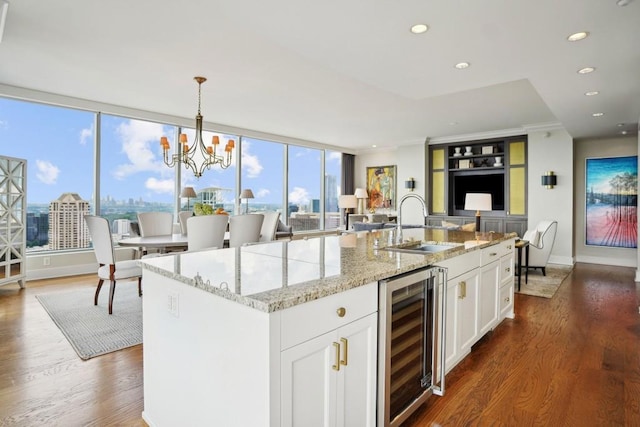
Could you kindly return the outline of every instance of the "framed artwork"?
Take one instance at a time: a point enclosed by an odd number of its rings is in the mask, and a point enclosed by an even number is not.
[[[396,165],[390,166],[366,167],[367,177],[367,192],[369,197],[367,200],[367,206],[368,210],[374,210],[380,208],[396,209]]]
[[[585,245],[632,248],[637,248],[637,156],[628,156],[626,157],[594,158],[586,158],[586,192]]]

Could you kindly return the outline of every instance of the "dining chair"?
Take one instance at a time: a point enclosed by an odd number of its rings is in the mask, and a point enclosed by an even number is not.
[[[246,214],[244,215],[231,216],[229,219],[229,247],[238,247],[244,244],[259,242],[260,238],[260,232],[264,218],[264,214]]]
[[[147,237],[161,235],[168,235],[172,234],[173,228],[173,215],[168,212],[142,212],[137,214],[141,237]]]
[[[180,211],[178,215],[179,215],[179,220],[180,224],[181,232],[183,235],[187,235],[188,233],[187,220],[193,216],[194,216],[192,211]]]
[[[270,211],[265,212],[261,213],[264,217],[260,232],[260,236],[259,241],[264,242],[275,240],[280,214],[280,212]]]
[[[107,219],[98,216],[86,215],[85,220],[89,230],[95,255],[99,266],[97,273],[99,279],[94,298],[94,305],[98,304],[98,297],[102,286],[105,280],[109,280],[110,284],[108,311],[111,316],[113,309],[113,300],[115,292],[116,281],[124,279],[137,279],[139,296],[142,296],[141,282],[142,278],[142,269],[135,260],[130,260],[116,261],[115,256],[111,231],[109,223]]]
[[[190,232],[187,234],[188,250],[191,251],[207,248],[223,248],[224,242],[224,237],[228,223],[228,215],[204,215],[202,216],[192,216],[187,221]]]
[[[173,232],[173,214],[166,212],[142,212],[137,214],[140,232],[140,237],[149,237],[161,235],[171,235]],[[141,248],[142,255],[146,255],[148,252],[147,248]]]

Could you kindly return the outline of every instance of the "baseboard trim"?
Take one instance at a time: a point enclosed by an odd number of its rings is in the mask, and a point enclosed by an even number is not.
[[[608,265],[626,267],[637,267],[637,261],[633,260],[617,258],[607,258],[588,256],[577,256],[577,262],[582,262],[594,264]]]

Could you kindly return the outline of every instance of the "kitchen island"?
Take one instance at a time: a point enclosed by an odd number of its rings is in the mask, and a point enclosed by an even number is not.
[[[450,263],[453,271],[480,269],[483,249],[514,242],[514,236],[491,233],[482,234],[477,245],[474,233],[440,229],[403,229],[404,240],[450,244],[452,249],[427,255],[384,250],[393,242],[394,230],[323,237],[163,256],[142,261],[144,293],[143,307],[144,343],[144,419],[151,426],[191,425],[258,426],[292,425],[299,416],[309,425],[376,425],[376,372],[378,281],[433,265]],[[331,344],[349,337],[349,359],[333,350],[343,351]],[[492,294],[496,300],[494,312],[513,315],[511,311],[498,308],[499,287]],[[303,393],[297,383],[301,369],[308,384]],[[318,362],[327,363],[327,370],[313,370]],[[466,348],[456,345],[456,355],[463,355]],[[456,259],[471,266],[465,270]],[[334,354],[343,363],[332,363]],[[500,320],[497,315],[491,326]]]

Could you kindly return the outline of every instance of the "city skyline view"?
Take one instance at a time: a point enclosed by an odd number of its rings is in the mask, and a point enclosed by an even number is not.
[[[84,199],[93,203],[94,113],[0,98],[0,152],[4,155],[28,159],[28,204],[47,204],[66,192],[76,192]],[[101,172],[100,183],[101,199],[127,200],[131,199],[173,204],[175,187],[174,170],[163,163],[160,141],[161,136],[168,136],[173,150],[176,130],[173,126],[103,114],[101,118]],[[252,188],[255,198],[250,203],[282,205],[283,196],[282,192],[284,145],[243,137],[242,150],[238,149],[238,136],[218,134],[223,142],[233,138],[236,142],[232,162],[227,170],[216,166],[206,171],[200,179],[196,179],[191,171],[182,170],[182,186],[193,186],[196,190],[211,187],[230,189],[221,193],[224,203],[234,204],[238,153],[242,152],[241,188]],[[289,203],[305,206],[320,196],[320,177],[321,150],[295,146],[289,150],[290,179],[288,193]],[[340,176],[341,152],[327,152],[325,174]],[[194,129],[185,129],[190,144],[194,140]],[[206,143],[211,140],[212,132],[203,132],[203,138]]]

